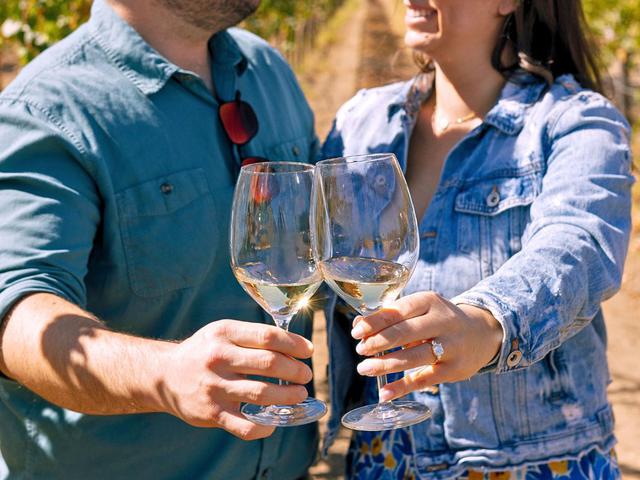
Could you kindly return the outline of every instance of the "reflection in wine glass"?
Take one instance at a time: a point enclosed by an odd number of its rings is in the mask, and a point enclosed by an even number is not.
[[[395,300],[409,280],[418,259],[419,243],[417,223],[408,188],[394,154],[374,154],[322,161],[317,164],[313,197],[312,222],[314,237],[314,253],[326,282],[340,297],[362,315],[370,314]],[[404,427],[418,423],[430,417],[432,412],[425,405],[412,401],[394,401],[360,407],[345,414],[342,419],[343,424],[351,429],[375,431]],[[382,388],[387,382],[386,376],[377,377],[378,389]]]
[[[249,165],[242,168],[237,182],[232,209],[230,244],[232,269],[241,286],[262,308],[270,314],[278,327],[287,330],[292,319],[297,312],[308,305],[309,301],[322,282],[322,278],[312,253],[310,226],[310,205],[314,171],[312,166],[298,163],[269,162]],[[326,413],[326,404],[309,396],[304,402],[294,405],[259,406],[247,404],[241,410],[245,416],[256,423],[277,426],[295,426],[315,421]]]

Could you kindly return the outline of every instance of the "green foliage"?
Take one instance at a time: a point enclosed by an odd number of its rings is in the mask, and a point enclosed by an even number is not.
[[[43,50],[69,34],[88,18],[92,0],[0,0],[0,48],[9,44],[16,46],[21,62],[27,62]],[[296,41],[296,31],[304,22],[312,18],[321,21],[331,15],[344,0],[263,0],[257,13],[245,22],[245,26],[259,35],[269,39],[279,39],[286,49]]]
[[[9,44],[15,45],[19,56],[23,62],[30,60],[43,50],[69,34],[88,18],[91,4],[91,0],[0,0],[0,47]]]
[[[7,44],[16,45],[21,60],[26,62],[46,48],[70,33],[88,18],[91,0],[0,0],[0,48]],[[302,24],[310,20],[325,21],[344,0],[263,0],[257,14],[245,21],[245,26],[265,38],[278,40],[285,48],[291,48],[296,40],[296,32]],[[631,53],[640,53],[640,0],[583,0],[583,5],[589,22],[601,43],[606,57],[613,55],[621,47]]]
[[[274,40],[283,48],[287,50],[294,48],[297,38],[295,33],[309,21],[321,22],[332,16],[336,10],[345,0],[263,0],[256,14],[251,17],[244,22],[245,27],[264,38]]]
[[[583,6],[589,23],[601,44],[605,58],[611,59],[619,49],[623,49],[632,54],[640,53],[640,1],[636,0],[583,0]]]

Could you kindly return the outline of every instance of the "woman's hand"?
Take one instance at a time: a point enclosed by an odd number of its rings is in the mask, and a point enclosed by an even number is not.
[[[353,337],[361,340],[357,347],[359,355],[371,356],[399,347],[403,348],[380,357],[368,358],[357,366],[360,375],[375,376],[419,368],[395,382],[386,385],[380,392],[380,401],[388,401],[439,383],[461,381],[469,378],[490,362],[500,349],[503,336],[502,327],[489,311],[469,305],[455,305],[433,292],[420,292],[401,298],[391,306],[366,317],[358,317],[354,320]],[[445,353],[437,363],[432,350],[431,339],[441,343]]]

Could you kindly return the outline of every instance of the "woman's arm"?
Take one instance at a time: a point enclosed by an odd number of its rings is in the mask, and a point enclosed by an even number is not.
[[[427,339],[436,338],[445,346],[445,354],[440,363],[408,376],[397,385],[389,387],[393,397],[430,384],[463,380],[481,369],[490,349],[499,344],[499,357],[493,369],[498,373],[524,368],[539,360],[590,322],[600,308],[600,304],[619,288],[631,225],[630,214],[632,176],[627,124],[620,114],[601,96],[584,92],[559,103],[549,118],[547,166],[541,192],[531,207],[531,221],[525,231],[522,250],[511,258],[494,274],[449,302],[432,293],[423,293],[400,300],[392,311],[381,312],[362,321],[360,329],[353,332],[354,337],[364,339],[358,352],[369,355],[402,345],[412,347],[377,359],[368,359],[359,365],[360,372],[373,375],[424,366],[435,361]],[[501,342],[496,342],[498,322],[502,332]]]

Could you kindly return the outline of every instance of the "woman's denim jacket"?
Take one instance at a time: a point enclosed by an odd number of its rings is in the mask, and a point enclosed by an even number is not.
[[[421,238],[419,263],[404,293],[432,290],[455,302],[487,308],[503,326],[504,338],[497,361],[467,381],[447,384],[411,395],[431,407],[433,418],[411,428],[416,469],[421,478],[452,478],[470,467],[493,469],[575,457],[591,449],[607,451],[614,445],[612,410],[605,393],[609,378],[606,355],[606,331],[600,304],[619,289],[631,225],[630,215],[632,175],[628,123],[603,96],[581,88],[572,76],[561,76],[550,86],[530,75],[520,74],[505,85],[499,100],[482,122],[451,150],[445,162],[437,189],[425,216],[419,221]],[[421,103],[429,94],[428,79],[422,78],[360,92],[340,109],[323,149],[323,158],[375,152],[394,152],[405,169],[410,135]],[[335,436],[341,414],[362,398],[363,382],[354,369],[357,360],[349,334],[350,326],[334,313],[332,301],[327,311],[332,412],[325,448]]]

